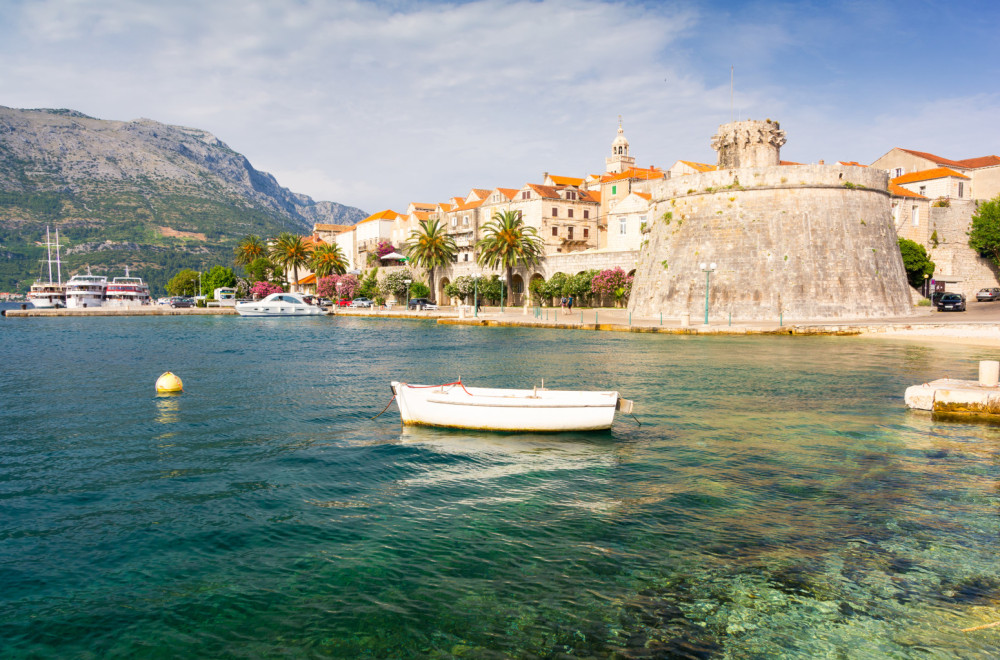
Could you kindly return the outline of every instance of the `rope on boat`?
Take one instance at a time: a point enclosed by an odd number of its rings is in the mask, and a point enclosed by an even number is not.
[[[463,391],[469,396],[473,396],[465,387],[460,378],[459,380],[449,383],[438,385],[412,385],[404,383],[400,383],[401,386],[412,388],[440,388],[458,385],[462,387]]]
[[[396,396],[394,392],[393,396],[383,410],[375,416],[370,419],[374,420],[375,419],[385,412],[391,404],[394,400],[395,400]]]
[[[641,422],[637,419],[633,413],[629,413],[630,416],[635,420],[639,427],[641,427]]]

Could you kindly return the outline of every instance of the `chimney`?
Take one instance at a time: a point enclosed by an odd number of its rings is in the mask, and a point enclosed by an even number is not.
[[[824,165],[825,163],[826,162],[822,159],[820,159],[818,163],[820,165]]]

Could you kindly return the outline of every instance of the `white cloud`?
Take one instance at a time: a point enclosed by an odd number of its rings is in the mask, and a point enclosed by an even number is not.
[[[708,138],[730,115],[729,64],[736,63],[738,80],[735,103],[740,115],[778,118],[790,130],[788,149],[804,160],[838,157],[827,152],[843,148],[860,155],[865,149],[843,144],[853,136],[872,141],[920,127],[937,112],[948,118],[969,114],[961,99],[926,98],[905,107],[915,118],[901,119],[850,95],[855,83],[877,84],[879,61],[864,70],[843,61],[828,23],[782,5],[758,4],[740,14],[715,8],[582,0],[480,0],[464,3],[386,5],[360,1],[190,0],[154,4],[136,0],[27,0],[11,6],[0,29],[2,104],[18,107],[69,107],[109,120],[143,117],[207,129],[295,191],[372,210],[404,208],[411,200],[436,201],[479,187],[516,187],[540,179],[543,171],[575,175],[601,171],[621,114],[638,163],[667,166],[679,158],[713,161]],[[808,80],[804,67],[820,58],[837,64],[823,75],[850,74],[823,85],[790,87],[785,80]],[[894,15],[880,5],[878,30],[882,30]],[[803,64],[785,56],[796,49],[814,59]],[[865,16],[848,7],[835,25],[851,25],[844,17]],[[897,141],[921,149],[920,135]],[[986,127],[984,112],[974,122]]]

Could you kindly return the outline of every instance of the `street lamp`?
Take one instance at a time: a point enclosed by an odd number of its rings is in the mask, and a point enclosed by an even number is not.
[[[716,263],[707,264],[702,262],[700,265],[701,270],[706,273],[705,311],[704,322],[705,326],[709,324],[709,286],[711,273],[715,271],[717,267]]]
[[[478,318],[478,282],[481,275],[480,273],[475,273],[471,276],[474,281],[474,317]]]
[[[928,280],[929,276],[930,275],[925,273],[924,276],[924,282],[923,291],[924,297],[929,297]]]
[[[408,308],[409,304],[410,286],[413,280],[409,279],[403,279],[404,283],[406,286],[406,302]]]

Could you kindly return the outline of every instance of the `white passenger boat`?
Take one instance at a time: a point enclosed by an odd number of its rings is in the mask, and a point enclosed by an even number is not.
[[[616,410],[630,414],[633,402],[621,398],[617,391],[585,391],[553,390],[536,387],[532,389],[507,389],[467,387],[459,381],[442,385],[417,385],[393,381],[391,385],[397,401],[403,424],[501,431],[554,432],[602,430],[611,428]]]
[[[131,277],[126,266],[125,277],[117,277],[107,284],[105,305],[111,307],[128,307],[151,304],[152,301],[148,285],[139,277]]]
[[[48,271],[47,281],[40,277],[30,288],[27,298],[36,309],[66,307],[66,285],[61,282],[61,264],[60,260],[58,227],[56,231],[56,240],[54,245],[51,241],[48,227],[47,226],[46,239]],[[52,250],[53,244],[56,249],[57,280],[53,281],[52,264]]]
[[[316,305],[311,305],[305,302],[299,293],[272,293],[260,301],[239,302],[235,303],[236,311],[242,316],[272,317],[277,316],[304,316],[323,315],[327,313]]]
[[[75,275],[67,282],[66,297],[66,304],[67,308],[101,307],[104,303],[107,286],[107,277],[92,275],[89,268],[86,275]]]

